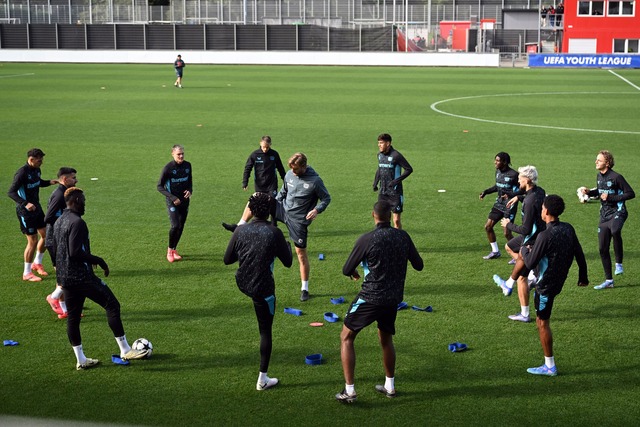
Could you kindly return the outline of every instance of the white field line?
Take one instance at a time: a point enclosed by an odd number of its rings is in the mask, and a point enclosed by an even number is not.
[[[32,76],[36,74],[34,73],[27,73],[27,74],[9,75],[3,75],[5,76],[0,75],[0,78],[10,78],[15,77]]]
[[[635,89],[640,91],[640,87],[639,87],[631,82],[627,79],[621,76],[612,70],[607,70],[611,73],[620,79],[627,83]]]
[[[545,125],[540,125],[512,122],[484,119],[450,113],[439,109],[438,106],[445,103],[463,100],[496,97],[534,96],[547,96],[587,94],[634,94],[636,93],[618,92],[538,92],[536,93],[524,93],[502,94],[484,95],[464,97],[445,99],[434,103],[430,106],[432,110],[438,113],[453,117],[481,122],[503,125],[561,130],[587,132],[640,135],[640,131],[628,131],[616,130],[596,129],[576,128]]]

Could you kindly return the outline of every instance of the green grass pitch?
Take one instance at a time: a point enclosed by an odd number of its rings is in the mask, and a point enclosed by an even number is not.
[[[13,203],[6,195],[0,205],[0,336],[21,344],[0,349],[0,416],[16,416],[114,424],[169,425],[535,425],[632,425],[639,419],[639,333],[640,205],[637,199],[627,203],[630,215],[624,229],[625,271],[613,290],[595,291],[592,286],[604,280],[597,248],[598,203],[578,204],[575,188],[595,185],[595,157],[599,149],[610,149],[616,157],[616,169],[640,192],[639,71],[363,67],[187,66],[182,90],[174,88],[172,65],[81,65],[0,63],[0,186],[5,194],[28,149],[39,146],[46,154],[42,176],[53,178],[59,166],[74,166],[86,197],[93,252],[107,259],[113,273],[107,281],[120,300],[128,339],[146,337],[154,343],[154,357],[123,367],[109,362],[117,348],[101,308],[88,301],[81,327],[86,355],[103,361],[97,369],[78,373],[64,327],[44,300],[54,287],[53,277],[36,284],[20,280],[25,239],[19,231]],[[259,361],[257,324],[250,300],[236,289],[233,266],[223,266],[222,257],[230,235],[219,224],[238,220],[249,194],[241,189],[243,163],[265,133],[284,160],[296,151],[304,151],[334,197],[330,206],[310,228],[311,301],[300,303],[298,261],[288,270],[276,265],[277,303],[270,374],[281,379],[279,387],[262,393],[255,390]],[[568,206],[562,218],[574,225],[587,255],[591,287],[578,288],[575,265],[556,303],[552,319],[558,378],[533,378],[525,369],[544,362],[535,325],[511,322],[506,317],[519,309],[516,295],[505,299],[490,279],[494,273],[508,275],[506,259],[483,261],[489,247],[483,228],[493,199],[477,200],[480,192],[494,183],[493,158],[498,151],[509,151],[515,168],[531,163],[540,169],[540,187],[564,197]],[[340,322],[313,329],[307,325],[333,310],[342,318],[347,306],[332,306],[330,297],[354,298],[360,286],[341,275],[341,268],[357,237],[373,228],[371,213],[378,133],[388,132],[415,170],[405,183],[406,201],[403,222],[425,260],[425,271],[408,273],[404,299],[411,305],[433,306],[434,312],[400,311],[397,322],[397,400],[386,399],[373,389],[384,377],[375,327],[366,328],[356,340],[358,402],[343,407],[332,397],[344,387],[339,354]],[[194,192],[189,219],[179,249],[185,261],[169,265],[165,258],[169,225],[163,198],[154,187],[174,143],[182,143],[194,170]],[[322,352],[325,362],[319,366],[305,366],[305,355]],[[465,342],[470,350],[456,355],[447,351],[448,343]],[[301,318],[282,313],[284,306],[305,310]],[[39,192],[45,204],[53,188]]]

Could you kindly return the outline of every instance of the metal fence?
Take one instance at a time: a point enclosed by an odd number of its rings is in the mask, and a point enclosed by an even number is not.
[[[166,1],[166,6],[153,5],[155,0],[0,0],[0,23],[64,24],[159,23],[201,24],[305,24],[343,28],[386,26],[407,23],[429,28],[443,21],[494,19],[500,24],[502,8],[531,8],[530,0],[450,0],[443,2],[439,0],[202,0],[190,0]]]
[[[500,32],[503,9],[532,9],[530,0],[443,0],[392,0],[98,0],[0,0],[0,25],[27,25],[22,31],[28,39],[39,25],[58,25],[63,27],[53,30],[58,41],[61,32],[80,31],[76,28],[83,25],[95,28],[99,25],[144,25],[144,39],[155,32],[165,32],[154,28],[158,26],[176,26],[181,29],[191,25],[203,27],[205,32],[214,33],[213,26],[234,26],[234,49],[238,47],[236,32],[248,31],[243,26],[269,28],[292,26],[320,28],[308,32],[322,34],[325,40],[319,43],[332,49],[331,34],[338,38],[339,30],[353,30],[359,41],[364,30],[379,28],[400,28],[407,36],[405,40],[416,40],[416,47],[407,46],[398,48],[421,52],[455,50],[447,40],[447,34],[441,33],[441,22],[446,21],[469,21],[471,30],[477,30],[475,38],[469,39],[463,49],[456,50],[486,52],[497,49],[501,52],[524,52],[525,44],[531,42],[530,33],[517,38],[503,37],[492,29],[488,33],[479,27],[482,20],[494,20],[496,30]],[[371,45],[349,42],[350,50],[372,50]],[[0,46],[6,48],[10,38],[10,30],[5,29],[4,41]],[[344,49],[344,43],[338,42],[335,50]],[[166,7],[156,4],[166,1]],[[386,43],[386,51],[393,43]]]

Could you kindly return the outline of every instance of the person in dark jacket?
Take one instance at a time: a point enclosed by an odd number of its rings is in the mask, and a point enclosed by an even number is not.
[[[85,212],[86,199],[82,190],[76,187],[71,187],[65,191],[64,198],[67,207],[55,223],[53,249],[56,261],[56,273],[58,282],[62,287],[68,310],[67,325],[67,334],[77,360],[76,370],[84,370],[96,366],[100,360],[86,357],[83,349],[80,330],[80,324],[84,302],[88,298],[106,310],[108,324],[114,335],[120,351],[120,358],[126,360],[146,358],[149,350],[136,350],[131,348],[126,338],[120,314],[120,303],[106,283],[95,275],[94,266],[100,266],[104,271],[105,277],[108,277],[110,270],[104,259],[92,254],[87,224],[82,218]]]
[[[635,193],[623,176],[612,170],[614,163],[614,155],[605,149],[598,153],[595,163],[598,171],[596,189],[582,191],[590,197],[599,197],[601,201],[600,216],[598,231],[599,251],[605,275],[605,281],[593,288],[598,290],[612,288],[614,284],[610,251],[610,244],[613,239],[615,259],[615,275],[620,275],[624,273],[623,264],[623,242],[621,232],[628,215],[625,202],[635,197]]]
[[[535,285],[535,294],[536,322],[545,359],[545,363],[541,366],[527,369],[530,374],[552,376],[558,375],[553,354],[553,343],[550,319],[553,306],[556,297],[562,290],[570,268],[575,258],[579,268],[578,278],[578,286],[587,286],[589,282],[586,262],[583,250],[572,225],[559,221],[560,216],[564,211],[565,205],[563,199],[556,195],[549,195],[544,200],[541,215],[546,224],[546,229],[540,233],[533,245],[527,245],[522,248],[521,255],[528,270],[538,269],[538,279]]]
[[[57,184],[57,180],[41,180],[41,167],[45,154],[41,149],[33,148],[27,154],[27,162],[16,173],[7,195],[16,203],[16,212],[20,225],[20,229],[27,239],[27,243],[24,253],[24,260],[23,281],[38,282],[43,279],[33,274],[33,270],[42,277],[48,276],[42,263],[45,250],[46,227],[44,220],[44,213],[39,200],[39,188]]]
[[[260,144],[260,148],[251,153],[246,162],[243,174],[242,186],[244,191],[248,189],[249,180],[252,169],[254,172],[254,191],[257,192],[265,193],[272,197],[273,203],[270,212],[272,221],[275,225],[275,198],[278,187],[278,174],[282,180],[284,180],[285,170],[282,162],[279,153],[271,148],[272,142],[270,136],[266,135],[261,138]],[[221,223],[226,230],[233,232],[237,226],[245,224],[252,218],[252,214],[247,204],[240,220],[237,224]]]
[[[385,384],[376,385],[376,390],[390,398],[396,397],[395,382],[395,364],[396,356],[393,341],[398,304],[402,302],[408,261],[417,272],[423,270],[424,264],[408,232],[391,226],[392,206],[384,201],[378,201],[373,207],[373,216],[376,228],[372,231],[363,235],[357,240],[353,249],[343,267],[343,274],[357,281],[360,277],[356,266],[363,264],[364,278],[361,291],[353,301],[344,319],[344,323],[340,337],[341,341],[341,358],[346,387],[335,396],[338,401],[348,403],[355,401],[357,397],[354,384],[355,368],[355,353],[354,342],[359,332],[373,322],[377,322],[379,339],[382,349],[385,374]]]
[[[272,273],[274,265],[275,257],[279,259],[285,267],[289,268],[292,264],[292,254],[290,245],[286,240],[282,232],[276,227],[267,221],[272,203],[270,195],[264,193],[255,193],[250,197],[248,205],[255,219],[249,223],[235,230],[228,245],[223,260],[226,266],[238,261],[239,265],[236,275],[236,282],[239,290],[252,299],[258,323],[260,334],[260,369],[256,389],[261,392],[278,384],[278,378],[268,378],[268,368],[272,350],[272,328],[276,306],[275,281]]]

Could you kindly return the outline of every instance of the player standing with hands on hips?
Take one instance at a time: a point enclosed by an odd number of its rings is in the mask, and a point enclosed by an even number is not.
[[[378,168],[375,175],[373,186],[373,191],[379,191],[378,200],[385,201],[391,205],[393,214],[393,224],[396,229],[402,229],[401,216],[404,201],[402,181],[408,177],[413,171],[411,166],[401,153],[396,150],[391,146],[392,138],[390,134],[385,133],[378,135]]]
[[[177,78],[174,84],[174,86],[181,88],[182,88],[182,84],[183,70],[186,65],[183,60],[182,61],[181,55],[177,55],[177,57],[175,61],[174,62],[174,67]]]
[[[597,189],[582,191],[590,197],[599,197],[601,201],[600,218],[598,229],[599,251],[605,274],[605,281],[593,288],[598,290],[615,287],[612,272],[611,258],[609,250],[611,240],[613,240],[615,259],[615,275],[623,275],[623,241],[620,233],[628,216],[625,201],[635,198],[635,193],[623,176],[612,170],[614,163],[613,154],[606,150],[602,150],[597,155],[595,164],[598,171],[597,180]]]
[[[192,168],[190,162],[184,160],[184,147],[181,145],[173,145],[172,152],[173,161],[169,162],[163,169],[159,180],[157,186],[158,191],[166,197],[166,201],[171,227],[169,233],[169,244],[167,252],[167,260],[171,263],[175,261],[179,261],[183,258],[177,252],[177,246],[179,242],[187,219],[192,191]]]

